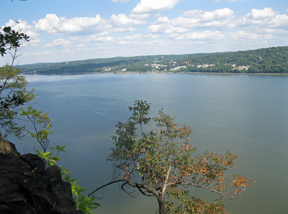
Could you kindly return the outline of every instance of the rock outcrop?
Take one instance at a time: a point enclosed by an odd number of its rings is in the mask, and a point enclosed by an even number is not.
[[[39,156],[31,154],[20,155],[16,150],[14,145],[8,141],[4,141],[0,135],[0,144],[2,144],[0,155],[0,213],[3,214],[81,214],[82,212],[76,210],[76,205],[73,199],[71,187],[70,183],[62,181],[60,170],[56,165],[46,169],[44,161]]]
[[[14,155],[18,157],[19,155],[19,153],[18,153],[14,144],[8,141],[3,139],[1,135],[0,136],[0,153],[5,154],[7,154]]]

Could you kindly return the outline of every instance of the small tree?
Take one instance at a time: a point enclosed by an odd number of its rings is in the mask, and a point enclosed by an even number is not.
[[[20,48],[22,39],[23,40],[25,41],[29,41],[29,36],[24,33],[13,30],[10,26],[5,27],[1,28],[0,29],[0,53],[3,57],[6,53],[7,55],[7,51]]]
[[[160,110],[158,117],[153,118],[152,121],[156,127],[144,133],[141,127],[141,134],[137,135],[137,126],[142,127],[143,123],[149,125],[150,118],[147,117],[150,106],[146,101],[135,101],[134,106],[128,109],[132,111],[132,115],[126,123],[117,122],[115,135],[111,137],[115,143],[115,148],[112,149],[112,153],[108,156],[108,161],[112,162],[117,171],[112,181],[98,188],[89,194],[92,194],[106,186],[116,183],[121,182],[121,189],[130,195],[132,194],[131,188],[137,189],[141,193],[146,196],[156,197],[159,207],[159,214],[174,213],[226,213],[224,205],[221,198],[237,198],[247,187],[251,187],[252,180],[245,178],[240,175],[235,175],[231,185],[232,189],[228,191],[225,171],[229,168],[235,168],[235,160],[238,156],[226,151],[224,155],[206,152],[203,156],[196,156],[193,154],[196,148],[191,146],[189,137],[192,133],[192,129],[186,125],[178,126],[170,115],[164,114],[163,110]],[[221,199],[218,199],[211,203],[192,196],[190,187],[207,190],[219,195]]]
[[[9,52],[12,57],[12,61],[11,65],[6,65],[0,68],[0,134],[5,138],[11,133],[15,134],[16,136],[20,137],[24,130],[24,126],[19,126],[17,122],[18,116],[19,111],[21,106],[27,103],[35,98],[34,90],[26,90],[27,82],[24,76],[19,75],[20,70],[13,67],[14,62],[17,56],[16,54],[21,45],[21,41],[28,41],[29,37],[25,34],[11,29],[11,27],[4,27],[0,29],[0,53],[2,57]],[[8,51],[14,51],[13,54]]]
[[[6,65],[0,68],[0,137],[6,138],[9,134],[13,134],[19,138],[23,136],[25,132],[36,139],[38,144],[40,145],[43,151],[36,150],[38,156],[40,156],[45,162],[47,167],[49,167],[61,160],[58,156],[59,152],[65,152],[65,146],[57,146],[54,148],[50,148],[51,152],[49,150],[49,135],[53,133],[51,130],[51,120],[48,116],[48,114],[37,110],[30,106],[24,109],[23,106],[35,98],[34,90],[27,90],[26,87],[28,83],[25,77],[20,75],[20,70],[13,67],[14,62],[17,57],[17,51],[21,44],[21,40],[28,40],[29,37],[26,34],[12,30],[11,27],[4,27],[0,33],[0,53],[3,57],[9,50],[14,52],[10,53],[12,57],[12,61],[11,65]],[[91,209],[95,209],[100,205],[94,201],[94,197],[87,197],[82,194],[86,189],[78,185],[77,180],[71,177],[71,172],[59,166],[64,181],[71,183],[71,187],[74,199],[76,203],[77,209],[82,210],[84,214],[92,214]],[[18,121],[22,119],[22,123],[27,122],[33,127],[31,130],[26,128],[25,125],[19,125]],[[52,154],[53,151],[57,154]]]

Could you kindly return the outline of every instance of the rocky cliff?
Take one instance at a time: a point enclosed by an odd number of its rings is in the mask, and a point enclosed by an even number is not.
[[[61,174],[58,166],[54,166],[46,168],[43,160],[36,155],[30,154],[20,155],[13,144],[8,141],[3,140],[0,135],[0,213],[3,214],[69,214],[81,214],[82,212],[76,210],[76,205],[73,199],[70,183],[62,181]]]

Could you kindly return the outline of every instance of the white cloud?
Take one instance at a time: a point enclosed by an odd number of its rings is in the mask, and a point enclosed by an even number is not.
[[[239,23],[244,26],[254,25],[261,26],[275,27],[288,26],[288,15],[286,14],[279,14],[276,12],[271,9],[273,8],[265,8],[262,10],[254,9],[239,20]]]
[[[257,19],[270,18],[275,16],[276,14],[277,13],[273,11],[272,8],[264,8],[263,10],[253,9],[252,8],[251,16],[253,19]]]
[[[184,15],[186,17],[202,20],[200,21],[209,21],[217,19],[217,20],[222,19],[229,18],[234,16],[234,11],[228,8],[224,8],[222,9],[217,9],[213,11],[209,12],[207,12],[200,10],[193,10],[185,12]]]
[[[258,34],[249,32],[242,31],[238,31],[238,32],[232,34],[232,37],[236,40],[244,39],[247,40],[255,40],[259,38]]]
[[[129,15],[130,18],[139,19],[146,19],[150,17],[150,14],[149,13],[145,13],[137,14],[133,13]]]
[[[249,32],[242,30],[239,31],[232,34],[232,38],[235,40],[241,40],[249,42],[262,41],[275,38],[272,34],[259,34],[255,32]]]
[[[39,46],[39,45],[42,40],[38,39],[30,39],[28,43],[23,43],[23,47],[30,47],[28,46],[32,47],[30,46],[34,47]]]
[[[176,27],[172,25],[158,24],[160,25],[152,25],[148,27],[148,31],[152,33],[164,33],[168,34],[175,33],[184,33],[188,31],[186,28],[180,27]]]
[[[137,4],[137,5],[132,11],[132,13],[148,13],[157,11],[166,10],[173,8],[179,1],[180,0],[141,0],[141,2]]]
[[[114,40],[114,38],[112,37],[107,36],[109,37],[99,37],[94,40],[96,41],[109,42]]]
[[[273,27],[286,26],[288,26],[288,15],[284,14],[280,15],[278,15],[273,18],[270,22],[269,24]]]
[[[36,39],[39,35],[32,25],[30,25],[25,21],[21,20],[21,19],[16,22],[10,19],[6,24],[6,26],[10,26],[13,30],[20,31],[26,34],[31,38],[29,39]]]
[[[67,49],[62,50],[62,53],[65,54],[72,54],[77,53],[73,50]]]
[[[47,14],[45,18],[43,19],[41,19],[36,23],[35,24],[36,29],[42,31],[47,31],[51,32],[56,30],[53,28],[56,28],[59,24],[60,20],[57,16],[56,14]]]
[[[43,53],[35,52],[26,53],[28,52],[24,53],[23,52],[23,56],[28,56],[29,57],[33,56],[37,56],[37,57],[41,55]]]
[[[152,39],[156,39],[160,37],[160,35],[149,33],[146,35],[144,36],[150,39],[151,38]]]
[[[186,28],[171,26],[169,26],[164,32],[168,34],[175,33],[184,33],[188,31]]]
[[[140,38],[141,40],[142,36],[141,34],[134,34],[136,35],[131,35],[123,37],[124,40],[138,40],[138,42]]]
[[[222,8],[224,9],[218,9],[210,12],[206,12],[201,10],[196,10],[186,11],[183,16],[181,16],[171,21],[173,22],[170,22],[174,25],[185,27],[195,28],[200,27],[234,27],[235,25],[235,15],[233,10],[226,8]]]
[[[219,34],[220,31],[216,31],[218,34],[211,32],[212,27],[217,29],[220,28],[224,30],[228,27],[231,28],[235,27],[236,23],[235,15],[233,10],[226,8],[222,8],[224,9],[219,9],[209,12],[204,11],[200,10],[195,10],[187,11],[181,16],[171,20],[166,16],[162,17],[158,17],[154,23],[148,27],[148,31],[155,34],[159,33],[160,34],[162,33],[169,34],[170,37],[174,37],[178,39],[185,39],[183,38],[190,39],[195,38],[202,39],[200,38],[207,39],[211,35],[217,38],[221,38],[223,34]],[[207,31],[203,31],[203,29],[207,29]],[[198,29],[201,32],[197,32]]]
[[[95,41],[102,42],[110,42],[114,40],[114,37],[108,36],[103,36],[91,35],[93,36],[89,36],[87,40],[87,42],[91,42]]]
[[[178,40],[188,39],[195,40],[205,40],[209,39],[213,40],[218,39],[216,40],[223,39],[224,39],[224,34],[222,32],[218,31],[213,32],[209,31],[205,31],[203,32],[195,32],[184,34],[176,38]]]
[[[45,48],[59,46],[67,46],[71,44],[72,42],[68,40],[62,39],[57,39],[55,40],[51,43],[46,44],[44,47]]]
[[[106,36],[110,34],[110,31],[105,31],[101,32],[95,35],[98,36]]]
[[[44,54],[47,55],[52,55],[54,53],[51,51],[45,51]]]
[[[113,32],[117,33],[120,32],[129,32],[136,31],[136,29],[132,27],[128,27],[124,28],[115,28],[114,27]]]
[[[158,17],[158,19],[154,22],[157,23],[169,23],[170,21],[168,17],[166,16],[164,17]]]
[[[108,23],[108,21],[104,19],[102,19],[100,15],[96,15],[96,17],[76,17],[72,19],[67,19],[64,17],[60,17],[60,18],[55,14],[47,14],[45,18],[41,19],[37,22],[33,23],[35,24],[35,28],[40,31],[46,31],[51,34],[64,33],[76,33],[86,31],[100,31],[105,29],[111,27]]]
[[[172,10],[164,14],[159,12],[173,7],[182,0],[135,0],[138,4],[133,10],[131,14],[111,14],[105,19],[99,15],[92,17],[76,17],[71,19],[58,16],[55,14],[48,14],[43,18],[31,24],[21,20],[19,25],[25,33],[29,34],[31,38],[29,43],[24,43],[27,56],[22,58],[28,62],[37,61],[48,61],[46,60],[62,61],[81,58],[82,59],[94,57],[109,57],[119,55],[137,55],[167,53],[184,53],[210,51],[225,51],[234,49],[253,48],[257,48],[266,44],[279,46],[287,43],[288,29],[288,9],[282,13],[275,11],[271,8],[258,9],[254,9],[241,16],[237,17],[234,11],[228,8],[224,8],[211,11],[199,10],[188,10],[179,15],[172,14]],[[10,20],[5,24],[15,27],[17,27],[14,21]],[[127,0],[110,0],[114,2],[121,3]],[[35,58],[31,57],[36,53],[43,53]],[[48,38],[49,42],[44,40]]]
[[[154,33],[159,33],[164,31],[165,27],[165,25],[152,25],[148,27],[148,31]]]
[[[125,26],[130,25],[128,26],[135,25],[141,25],[146,23],[146,21],[139,19],[135,19],[131,18],[124,14],[120,14],[116,16],[117,15],[113,14],[110,19],[112,24],[119,26]]]
[[[153,24],[148,27],[148,32],[160,35],[164,33],[165,34],[176,41],[189,40],[194,42],[199,41],[217,40],[218,42],[224,39],[227,33],[227,31],[231,31],[236,26],[237,20],[235,14],[233,10],[226,8],[211,11],[193,10],[184,12],[183,15],[171,20],[166,16],[162,17],[158,17]]]

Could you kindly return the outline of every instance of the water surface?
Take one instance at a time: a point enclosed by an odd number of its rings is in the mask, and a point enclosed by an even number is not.
[[[28,76],[27,79],[39,95],[34,103],[39,109],[49,112],[53,122],[53,128],[54,134],[51,138],[51,145],[65,145],[67,153],[62,155],[61,165],[69,168],[82,186],[88,188],[88,192],[109,180],[112,170],[111,164],[105,160],[113,144],[110,137],[114,132],[114,126],[117,121],[125,121],[130,115],[127,107],[137,99],[146,100],[151,103],[151,113],[154,117],[160,108],[175,117],[178,124],[184,123],[191,126],[194,131],[191,138],[191,143],[198,148],[199,155],[207,150],[223,153],[228,150],[239,154],[238,167],[233,173],[241,172],[245,176],[252,178],[258,181],[254,188],[245,192],[240,199],[227,201],[228,210],[235,214],[252,214],[256,213],[267,214],[275,213],[283,214],[288,212],[287,182],[288,168],[288,76],[220,75],[190,74],[86,74],[88,75],[65,76]],[[100,192],[96,195],[103,198],[98,202],[102,205],[94,213],[109,214],[148,214],[155,213],[157,209],[156,199],[139,195],[135,198],[131,198],[119,190],[117,184]],[[19,148],[26,151],[32,148],[27,138],[26,143],[16,144]],[[210,197],[210,193],[203,193],[203,197]]]

